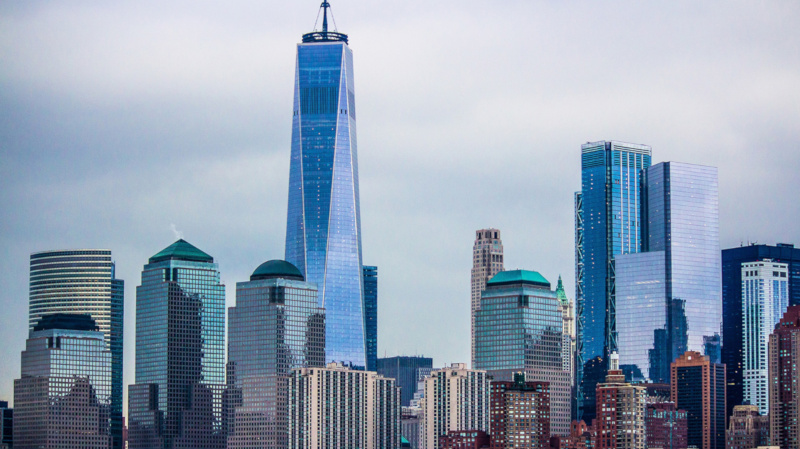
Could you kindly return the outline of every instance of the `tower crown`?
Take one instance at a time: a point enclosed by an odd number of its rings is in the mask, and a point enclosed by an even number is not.
[[[327,0],[323,0],[320,9],[323,15],[322,30],[318,31],[316,28],[316,21],[314,32],[304,34],[302,39],[303,43],[328,42],[335,42],[340,41],[346,44],[348,43],[348,37],[346,34],[336,31],[335,19],[333,18],[333,14],[331,11],[331,17],[334,22],[334,31],[328,31],[328,11],[331,7],[329,2]],[[319,13],[317,19],[319,18]]]

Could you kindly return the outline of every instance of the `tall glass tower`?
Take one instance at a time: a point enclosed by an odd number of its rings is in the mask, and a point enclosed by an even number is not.
[[[111,354],[111,404],[110,413],[111,421],[112,449],[122,449],[123,353],[124,286],[124,281],[115,277],[115,264],[112,259],[111,251],[107,249],[76,249],[38,252],[30,255],[30,279],[29,328],[31,333],[43,317],[60,313],[77,314],[88,314],[94,320],[104,337]]]
[[[366,366],[360,219],[356,132],[356,112],[354,100],[353,57],[345,34],[328,30],[328,2],[322,2],[323,30],[305,34],[297,49],[285,258],[300,270],[307,282],[317,283],[319,306],[326,309],[326,359],[361,368]]]
[[[614,141],[600,141],[582,144],[582,189],[576,195],[576,272],[577,336],[578,406],[581,419],[588,421],[594,418],[595,404],[594,400],[596,383],[605,380],[605,366],[608,354],[617,350],[616,331],[615,279],[614,259],[617,255],[640,252],[641,246],[641,175],[651,164],[651,146]]]

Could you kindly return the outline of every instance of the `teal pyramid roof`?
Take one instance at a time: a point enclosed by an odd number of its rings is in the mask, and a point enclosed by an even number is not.
[[[213,263],[213,257],[184,240],[180,239],[174,243],[153,256],[149,259],[149,263],[154,263],[166,260],[179,260],[205,262]]]
[[[565,305],[569,304],[569,300],[566,294],[561,277],[559,274],[559,278],[557,283],[556,292],[557,297],[561,303]]]
[[[531,284],[550,288],[550,284],[539,272],[524,270],[513,270],[509,271],[503,271],[496,274],[492,279],[487,282],[487,286],[498,285],[515,284],[522,283]]]

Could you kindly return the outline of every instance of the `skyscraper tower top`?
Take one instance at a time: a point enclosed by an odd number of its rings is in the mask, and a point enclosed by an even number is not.
[[[348,43],[348,36],[343,33],[339,33],[336,29],[335,21],[331,10],[331,17],[334,22],[334,31],[328,31],[328,10],[331,7],[329,2],[323,1],[320,7],[320,9],[323,15],[322,30],[318,31],[316,28],[316,21],[314,32],[303,34],[303,43],[326,42],[330,42],[343,41],[344,43]],[[318,21],[319,16],[318,14],[317,19]]]

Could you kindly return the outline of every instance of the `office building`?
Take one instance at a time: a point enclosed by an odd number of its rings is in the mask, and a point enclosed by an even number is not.
[[[623,374],[619,368],[617,355],[613,352],[610,356],[610,368],[604,382],[597,385],[596,396],[596,411],[595,428],[596,436],[595,447],[599,449],[647,449],[647,443],[645,423],[646,399],[646,388],[627,383]]]
[[[13,446],[13,409],[8,407],[8,401],[0,401],[0,448],[9,449]]]
[[[318,305],[326,310],[326,359],[362,369],[366,368],[366,342],[362,268],[362,254],[356,132],[356,114],[353,75],[353,57],[346,34],[328,30],[328,1],[322,3],[323,29],[305,34],[297,50],[290,167],[285,259],[297,267],[308,282],[318,284]]]
[[[574,309],[573,301],[567,297],[561,277],[559,276],[555,293],[559,301],[561,308],[563,320],[562,349],[562,369],[570,374],[570,385],[573,397],[575,392],[575,365],[576,335]],[[571,408],[572,417],[576,417],[576,410]]]
[[[770,409],[769,413],[770,425],[770,437],[771,445],[783,448],[800,448],[800,390],[798,370],[800,366],[800,306],[790,306],[769,338],[768,358],[769,362],[769,393]]]
[[[497,381],[512,381],[515,372],[524,372],[527,381],[549,382],[550,390],[550,432],[555,435],[568,435],[571,418],[571,390],[570,373],[564,370],[563,355],[563,317],[561,305],[555,292],[550,290],[550,283],[537,272],[522,270],[500,272],[488,282],[481,299],[481,305],[476,314],[476,369],[484,370]]]
[[[788,283],[789,305],[800,305],[800,249],[791,244],[779,243],[775,246],[760,244],[751,244],[750,245],[722,250],[723,331],[722,362],[726,365],[727,379],[727,417],[732,414],[733,407],[744,403],[744,375],[743,319],[742,306],[743,302],[742,291],[742,264],[769,259],[774,262],[788,264]]]
[[[758,405],[738,405],[734,407],[732,416],[729,419],[728,429],[726,433],[726,449],[754,449],[760,446],[769,446],[769,417],[760,415]]]
[[[439,438],[445,436],[451,431],[467,430],[488,432],[490,428],[490,382],[486,371],[467,369],[466,364],[454,363],[450,367],[432,372],[425,380],[425,392],[420,401],[422,412],[422,425],[420,443],[420,449],[439,449]]]
[[[768,385],[768,338],[788,307],[788,268],[786,264],[765,260],[757,262],[747,262],[742,264],[742,296],[744,375],[744,402],[757,406],[761,415],[767,415],[769,410]]]
[[[693,351],[688,351],[671,364],[671,401],[675,403],[678,409],[687,410],[687,441],[689,446],[693,446],[699,449],[725,449],[725,365],[711,362],[709,357]]]
[[[491,440],[490,449],[520,448],[543,449],[548,448],[550,437],[550,408],[549,385],[545,382],[526,382],[524,373],[515,373],[513,382],[499,381],[491,381],[490,430]]]
[[[418,407],[405,407],[401,407],[401,435],[408,443],[408,448],[417,449],[420,447],[419,439],[420,441],[421,420],[422,410]]]
[[[650,397],[648,397],[645,414],[646,442],[645,446],[649,449],[685,449],[688,447],[687,438],[687,414],[685,410],[676,410],[675,404],[671,402],[650,402]]]
[[[381,358],[377,360],[377,372],[381,375],[388,378],[394,378],[398,387],[401,389],[401,406],[408,407],[417,390],[419,378],[419,369],[422,368],[432,369],[432,358],[420,356],[396,356],[398,357]]]
[[[445,435],[440,437],[440,449],[484,449],[489,448],[490,440],[490,435],[483,431],[467,430],[461,430],[459,431],[450,431]]]
[[[643,218],[641,212],[641,175],[651,164],[651,146],[614,141],[588,142],[581,146],[581,191],[575,194],[576,258],[577,377],[577,405],[580,419],[592,421],[596,409],[594,399],[596,385],[604,379],[610,352],[617,351],[616,331],[616,299],[614,261],[621,254],[638,253],[641,249],[641,226]],[[592,363],[591,370],[586,364]]]
[[[141,285],[137,287],[136,312],[136,351],[135,384],[129,387],[129,449],[165,448],[223,449],[226,443],[222,415],[223,392],[225,385],[225,286],[221,283],[218,265],[211,256],[181,238],[150,258],[142,272]]]
[[[504,271],[503,248],[500,231],[493,228],[477,230],[473,248],[473,264],[471,274],[471,357],[472,367],[475,367],[475,348],[476,328],[475,319],[477,310],[480,306],[481,294],[486,287],[486,283],[499,272]]]
[[[86,314],[57,314],[44,315],[31,331],[21,358],[21,378],[14,382],[15,409],[13,424],[13,447],[20,449],[58,448],[110,449],[112,444],[111,417],[112,355],[104,335],[90,316]]]
[[[289,448],[294,449],[349,449],[353,448],[394,449],[401,445],[399,391],[392,379],[385,378],[374,372],[352,370],[337,363],[329,363],[325,368],[298,368],[292,371],[289,384]]]
[[[124,281],[115,277],[115,266],[111,251],[106,249],[79,249],[75,250],[59,250],[34,253],[30,257],[29,327],[31,332],[41,318],[47,315],[60,313],[79,314],[89,314],[103,334],[112,357],[111,416],[112,449],[122,449],[123,369]]]
[[[299,270],[286,261],[271,260],[260,265],[253,273],[248,282],[239,282],[236,286],[236,306],[229,309],[229,329],[227,379],[227,449],[288,448],[288,383],[292,369],[325,365],[324,309],[317,307],[318,294],[316,285],[305,282]]]
[[[365,324],[366,346],[367,371],[377,371],[377,364],[378,328],[377,324],[378,316],[378,267],[374,266],[362,266],[362,272],[364,299],[364,310]]]
[[[620,364],[654,382],[669,383],[669,364],[688,350],[708,354],[713,362],[719,362],[719,345],[721,341],[721,281],[718,206],[717,168],[674,162],[665,162],[648,167],[644,181],[643,232],[642,253],[621,255],[616,260],[616,310]]]

